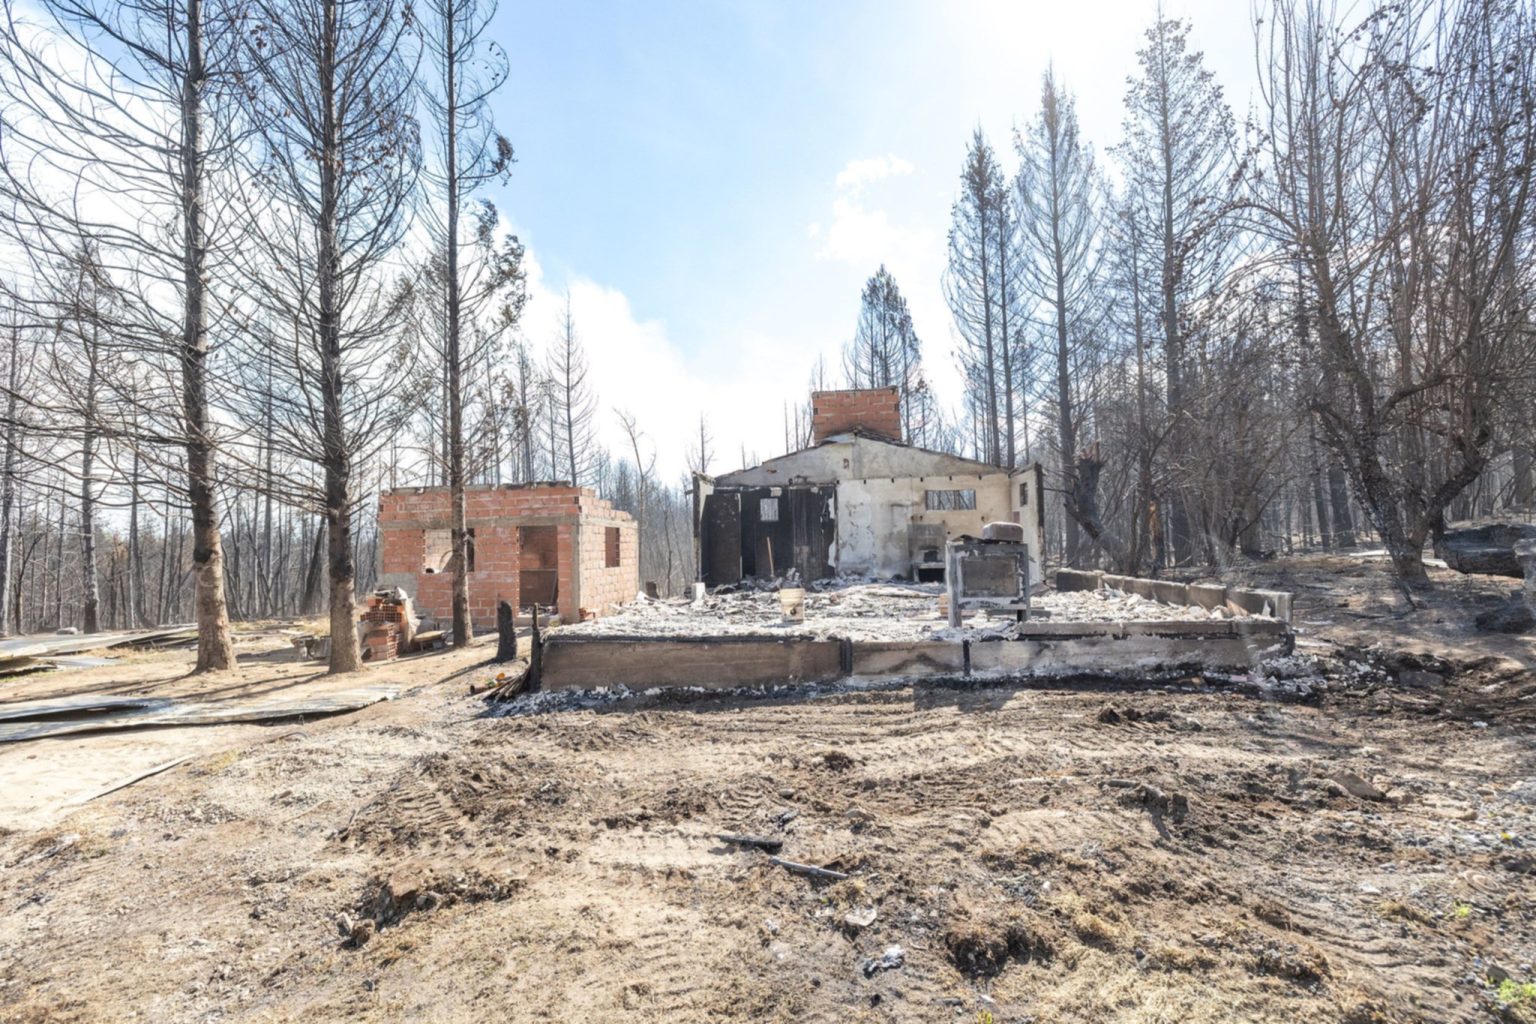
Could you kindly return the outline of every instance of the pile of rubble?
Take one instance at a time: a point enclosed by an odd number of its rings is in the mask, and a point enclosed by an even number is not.
[[[602,619],[562,627],[562,632],[598,637],[767,636],[902,642],[1007,637],[1018,628],[1012,616],[973,615],[957,629],[950,629],[941,608],[943,584],[859,581],[821,581],[804,595],[804,622],[786,622],[775,589],[740,588],[716,590],[697,600],[643,598]],[[1183,621],[1233,617],[1229,611],[1167,605],[1132,594],[1106,590],[1063,593],[1049,590],[1032,597],[1031,617],[1057,622]]]

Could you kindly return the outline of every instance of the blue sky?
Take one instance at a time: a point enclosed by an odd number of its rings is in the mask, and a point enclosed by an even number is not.
[[[604,441],[617,445],[614,405],[637,413],[669,474],[683,471],[683,454],[702,411],[709,417],[720,472],[748,457],[769,458],[783,450],[782,405],[806,398],[807,379],[818,352],[833,360],[854,326],[861,284],[884,260],[907,295],[941,399],[958,403],[952,330],[939,286],[949,214],[967,141],[979,124],[1011,168],[1011,128],[1031,116],[1048,62],[1076,94],[1086,134],[1101,151],[1118,139],[1125,82],[1156,0],[1085,0],[1070,5],[988,0],[799,3],[693,2],[520,4],[504,0],[493,32],[512,60],[512,78],[496,99],[498,127],[513,140],[519,159],[511,184],[493,196],[517,227],[536,264],[526,331],[535,344],[548,342],[560,294],[570,287],[577,326],[592,361]],[[1253,48],[1249,0],[1165,0],[1168,13],[1192,18],[1195,36],[1241,117],[1251,92]]]

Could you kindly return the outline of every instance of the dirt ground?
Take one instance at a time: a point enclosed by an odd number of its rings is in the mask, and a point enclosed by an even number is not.
[[[9,1021],[1150,1021],[1535,1021],[1536,906],[1536,643],[1472,633],[1467,623],[1515,582],[1437,573],[1438,590],[1412,611],[1372,561],[1309,558],[1246,571],[1243,581],[1298,591],[1298,653],[1247,680],[914,687],[806,693],[633,696],[594,705],[546,700],[495,718],[466,689],[490,677],[488,645],[371,669],[368,683],[398,681],[402,696],[356,713],[307,723],[146,731],[16,743],[0,753],[0,780],[24,761],[67,775],[87,757],[125,757],[124,741],[156,742],[154,756],[232,729],[184,764],[98,800],[6,819],[0,841],[0,1020]],[[183,686],[184,654],[146,656],[127,683],[120,665],[91,670],[97,688]],[[780,838],[783,858],[848,873],[845,881],[807,878],[717,838],[724,831]],[[274,656],[214,686],[324,685]]]

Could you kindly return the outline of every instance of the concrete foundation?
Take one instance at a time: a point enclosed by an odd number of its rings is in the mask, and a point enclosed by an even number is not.
[[[619,686],[642,690],[657,687],[731,688],[833,681],[846,675],[843,641],[835,640],[757,638],[643,639],[562,637],[557,633],[549,637],[543,648],[540,686],[545,690],[579,690]]]
[[[1093,590],[1105,588],[1133,594],[1171,606],[1195,606],[1209,611],[1224,607],[1235,615],[1263,615],[1291,623],[1293,616],[1293,595],[1286,592],[1229,587],[1219,584],[1187,584],[1102,573],[1063,569],[1057,572],[1055,582],[1056,589],[1063,592]]]
[[[1044,677],[1079,675],[1113,678],[1186,671],[1244,672],[1268,655],[1289,653],[1295,643],[1289,627],[1281,621],[1235,621],[1218,619],[1169,622],[1074,623],[1044,622],[1024,623],[1016,640],[877,642],[825,639],[746,637],[686,639],[551,635],[544,646],[541,686],[547,690],[578,690],[622,685],[633,690],[660,687],[736,688],[836,681],[850,676],[870,680]]]

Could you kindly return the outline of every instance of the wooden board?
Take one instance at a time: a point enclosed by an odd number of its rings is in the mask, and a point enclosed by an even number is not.
[[[835,640],[760,638],[643,639],[601,638],[581,639],[553,636],[544,644],[540,686],[546,690],[591,689],[622,686],[637,690],[658,687],[685,687],[728,688],[830,681],[842,677],[842,642]]]

